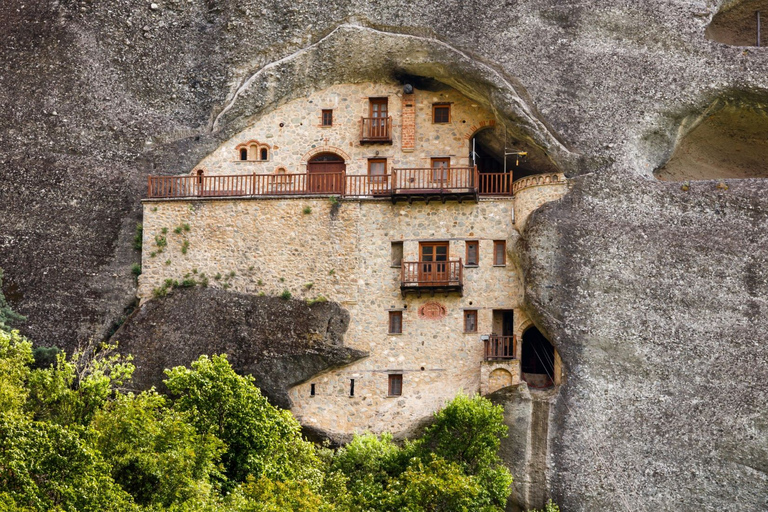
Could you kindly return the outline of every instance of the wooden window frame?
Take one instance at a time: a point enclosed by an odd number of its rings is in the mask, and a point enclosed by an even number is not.
[[[443,261],[447,262],[450,261],[450,243],[447,241],[429,241],[427,242],[419,242],[419,261],[424,261],[423,256],[423,248],[430,246],[435,247],[439,247],[446,246],[446,259]],[[433,252],[433,257],[436,257],[437,252],[436,249]],[[435,262],[444,260],[431,260]]]
[[[506,240],[494,240],[493,251],[493,266],[500,266],[498,267],[506,266]],[[497,247],[501,246],[503,248],[501,254],[501,263],[497,258],[498,251]]]
[[[333,109],[321,109],[321,127],[329,127],[333,126]]]
[[[401,310],[392,310],[388,312],[388,318],[389,322],[388,327],[388,334],[402,334],[403,330],[403,316]],[[395,319],[399,319],[396,322]]]
[[[379,114],[378,118],[385,119],[389,117],[389,108],[388,97],[369,97],[369,118],[374,118],[374,109],[373,105],[377,104],[380,105],[386,105],[386,116],[381,116],[381,108],[378,112]]]
[[[469,240],[465,242],[465,266],[471,267],[475,267],[479,265],[479,255],[480,257],[479,248],[479,240]],[[471,262],[469,255],[470,246],[475,246],[475,261]]]
[[[435,179],[435,170],[442,170],[445,172],[443,182],[450,182],[451,157],[431,157],[430,160],[430,167],[432,171],[429,175],[430,181],[435,182],[440,181],[437,179]],[[444,167],[435,167],[435,163],[444,161],[447,165]]]
[[[432,105],[432,124],[450,124],[451,120],[452,110],[450,103],[436,103]],[[443,108],[447,109],[448,113],[447,120],[443,121],[437,121],[437,110]]]
[[[464,333],[478,333],[478,311],[473,309],[469,310],[464,310]],[[473,323],[474,329],[468,329],[468,322],[469,318],[473,318]]]
[[[368,158],[368,171],[369,181],[372,183],[377,183],[379,184],[384,183],[385,177],[387,174],[387,158]],[[371,173],[372,163],[384,163],[384,173],[375,175]]]
[[[403,374],[393,374],[388,374],[388,392],[387,396],[390,397],[402,396],[403,386]],[[393,385],[397,382],[397,386]],[[399,391],[395,394],[394,391]]]

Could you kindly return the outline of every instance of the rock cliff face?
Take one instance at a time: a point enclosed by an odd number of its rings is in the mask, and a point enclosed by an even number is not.
[[[652,173],[669,159],[677,143],[705,117],[726,107],[764,112],[768,88],[768,57],[763,49],[732,47],[707,39],[706,28],[723,2],[668,0],[617,3],[609,0],[565,3],[553,0],[412,2],[173,0],[152,3],[136,1],[8,0],[0,5],[0,106],[0,263],[6,270],[5,292],[16,309],[30,318],[23,331],[39,343],[70,347],[86,336],[104,337],[136,295],[129,265],[139,259],[131,244],[146,175],[182,173],[259,114],[280,103],[334,83],[418,75],[447,83],[500,115],[518,146],[535,150],[531,167],[564,171],[576,180],[568,196],[533,213],[516,247],[526,279],[527,310],[560,351],[568,377],[552,409],[548,479],[554,497],[569,510],[760,510],[768,507],[768,424],[764,414],[768,368],[765,357],[766,251],[766,182],[762,180],[693,183],[657,182]],[[183,294],[137,314],[173,315],[170,306]],[[717,131],[708,129],[713,145],[727,148]],[[238,310],[224,299],[222,313]]]
[[[136,370],[132,384],[141,390],[156,386],[162,388],[164,369],[179,365],[187,365],[202,355],[226,353],[236,371],[254,376],[257,384],[272,403],[284,408],[290,407],[287,389],[327,369],[348,364],[368,354],[343,346],[343,336],[349,324],[349,314],[338,305],[328,302],[309,305],[304,301],[254,296],[211,289],[195,288],[175,291],[163,300],[152,300],[132,315],[113,337],[119,344],[120,352],[133,354]]]

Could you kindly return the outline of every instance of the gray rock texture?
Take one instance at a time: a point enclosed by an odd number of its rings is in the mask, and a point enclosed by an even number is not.
[[[349,324],[349,314],[336,304],[328,302],[309,305],[304,301],[254,296],[198,287],[178,290],[161,300],[150,300],[133,313],[112,337],[119,343],[119,352],[133,354],[136,370],[131,384],[140,390],[154,386],[163,389],[164,369],[182,365],[187,366],[201,355],[225,354],[237,373],[253,375],[256,383],[273,404],[286,408],[290,407],[288,389],[325,370],[351,363],[368,354],[343,346],[343,336]]]
[[[4,289],[14,307],[30,318],[22,330],[38,343],[71,347],[84,337],[105,337],[136,295],[129,266],[140,257],[130,246],[147,174],[180,174],[259,114],[283,102],[335,82],[377,80],[413,75],[442,80],[499,113],[516,145],[531,151],[530,167],[562,170],[576,180],[571,194],[534,214],[516,245],[526,282],[526,308],[560,351],[567,376],[551,415],[548,481],[555,498],[568,510],[768,510],[768,447],[766,335],[766,183],[761,180],[692,183],[658,182],[652,176],[702,118],[720,108],[764,110],[768,87],[768,56],[764,49],[729,46],[707,38],[706,30],[723,1],[675,0],[562,2],[557,0],[349,1],[164,0],[154,10],[144,1],[5,0],[0,6],[0,262],[6,270]],[[232,303],[221,307],[222,315],[238,309]],[[158,302],[136,316],[165,306]]]

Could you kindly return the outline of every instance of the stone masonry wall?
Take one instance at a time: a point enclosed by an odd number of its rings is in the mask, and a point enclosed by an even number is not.
[[[289,391],[293,411],[303,423],[339,436],[362,430],[404,432],[425,418],[460,391],[479,393],[483,346],[479,335],[491,332],[493,309],[517,309],[522,301],[521,288],[514,265],[492,266],[493,240],[505,240],[513,229],[513,200],[484,200],[464,203],[396,204],[380,200],[343,200],[338,204],[322,198],[295,198],[287,199],[248,199],[145,201],[143,274],[139,278],[139,297],[145,301],[167,279],[183,280],[184,276],[208,277],[208,286],[253,294],[280,295],[286,289],[296,298],[314,299],[321,295],[349,309],[350,323],[344,346],[368,352],[372,355],[351,365],[319,375]],[[403,242],[405,261],[417,261],[419,241],[449,240],[450,259],[465,258],[465,240],[479,240],[479,266],[464,268],[464,296],[457,293],[401,297],[400,268],[391,266],[391,241]],[[403,374],[403,396],[387,397],[388,373]],[[478,332],[463,333],[463,309],[478,309]],[[403,334],[388,334],[389,310],[403,310]],[[428,318],[419,313],[421,306],[434,301],[446,309],[443,318]],[[355,379],[355,395],[350,397],[350,379]],[[156,242],[166,237],[162,253]],[[311,384],[315,384],[315,396],[310,396]]]
[[[531,213],[545,203],[559,199],[568,191],[568,185],[563,174],[557,173],[558,174],[535,175],[524,178],[516,182],[514,187],[515,201],[515,227],[522,233],[525,227],[526,222]]]
[[[415,134],[408,133],[407,152],[402,152],[402,84],[368,83],[363,84],[339,84],[292,101],[265,115],[222,145],[193,168],[191,173],[203,168],[206,175],[257,174],[273,173],[279,168],[285,168],[288,173],[306,173],[306,163],[311,155],[326,151],[337,153],[347,162],[347,174],[368,174],[367,159],[372,158],[387,158],[388,169],[395,167],[417,168],[430,167],[430,157],[450,157],[452,167],[469,166],[470,137],[481,128],[496,124],[493,115],[453,89],[446,88],[437,92],[417,90],[409,96],[415,104]],[[370,97],[387,97],[389,113],[393,118],[392,133],[392,144],[360,144],[361,117],[369,117],[369,101]],[[252,141],[270,146],[269,158],[265,161],[240,161],[237,146]],[[433,124],[432,119],[432,103],[451,103],[451,122],[444,124]],[[333,109],[333,126],[321,126],[321,113],[323,109]]]

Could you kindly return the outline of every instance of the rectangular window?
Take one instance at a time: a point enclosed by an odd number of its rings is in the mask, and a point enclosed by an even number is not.
[[[390,374],[388,377],[388,396],[402,396],[402,374]]]
[[[355,395],[355,379],[350,379],[350,390],[349,395],[350,397],[354,397]]]
[[[386,181],[387,167],[387,159],[376,158],[378,159],[368,159],[368,170],[370,182],[376,184],[381,184]]]
[[[477,310],[464,310],[464,332],[468,333],[472,333],[477,332]]]
[[[431,175],[432,181],[440,181],[447,182],[449,178],[450,158],[431,158],[431,167],[432,171]]]
[[[316,386],[313,382],[310,386],[310,396],[315,396],[316,392]]]
[[[396,241],[398,242],[391,242],[391,265],[394,267],[402,267],[403,251],[403,242]]]
[[[331,109],[323,109],[322,112],[322,126],[332,126],[333,122],[333,110]]]
[[[450,123],[450,104],[433,104],[433,123],[438,124]]]
[[[398,334],[402,333],[402,311],[389,311],[389,334]]]
[[[466,241],[466,265],[478,265],[479,257],[479,241]]]
[[[506,241],[500,240],[496,240],[494,243],[494,266],[506,266]]]

